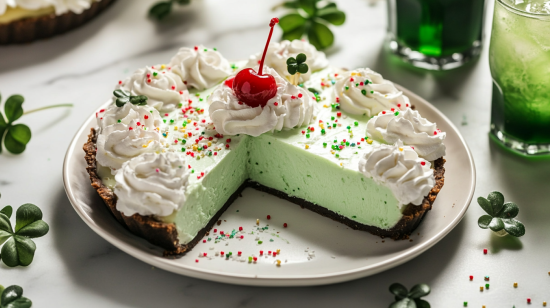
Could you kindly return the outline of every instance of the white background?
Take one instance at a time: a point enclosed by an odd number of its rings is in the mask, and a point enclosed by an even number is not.
[[[531,307],[542,307],[542,301],[550,301],[550,188],[550,163],[529,161],[505,153],[488,140],[490,115],[491,83],[487,55],[493,3],[488,0],[485,47],[480,60],[466,67],[447,73],[432,73],[409,69],[396,63],[383,49],[386,26],[386,6],[383,1],[372,4],[365,0],[338,1],[339,7],[347,13],[347,22],[342,27],[333,27],[337,41],[327,54],[333,65],[350,68],[370,67],[392,80],[414,91],[442,110],[461,131],[473,153],[477,169],[476,196],[486,196],[492,190],[501,190],[507,199],[520,205],[519,219],[525,223],[528,232],[522,239],[498,238],[477,227],[477,220],[483,213],[475,201],[461,223],[441,242],[416,259],[384,273],[343,284],[305,288],[263,288],[226,285],[189,278],[156,269],[118,250],[90,230],[73,210],[64,192],[61,173],[64,154],[75,132],[89,115],[108,98],[115,84],[137,68],[166,61],[182,46],[204,45],[217,48],[229,59],[242,59],[262,50],[267,33],[266,24],[270,17],[283,14],[269,11],[277,1],[257,0],[194,0],[190,7],[179,9],[166,21],[159,23],[146,19],[147,10],[154,1],[118,0],[110,9],[83,27],[59,37],[22,46],[0,47],[0,93],[5,97],[18,93],[26,97],[25,110],[68,101],[76,106],[71,109],[55,109],[25,116],[19,121],[30,126],[34,136],[23,155],[14,156],[5,152],[0,155],[0,207],[9,204],[15,207],[28,202],[39,205],[52,229],[48,235],[35,241],[38,247],[34,261],[29,267],[12,269],[0,264],[0,285],[21,285],[37,307],[336,307],[387,307],[393,300],[387,289],[392,282],[400,282],[409,287],[421,281],[430,284],[433,292],[426,299],[435,307],[462,307],[465,300],[469,307],[527,307],[526,298],[532,298]],[[490,291],[479,292],[485,275],[490,275]],[[483,248],[489,248],[489,255],[483,255]],[[273,38],[281,37],[278,27]],[[473,283],[468,280],[469,274],[475,277]],[[513,288],[513,282],[519,282],[519,288]]]

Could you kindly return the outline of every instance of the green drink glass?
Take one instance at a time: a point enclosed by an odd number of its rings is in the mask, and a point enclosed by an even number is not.
[[[446,70],[459,67],[478,57],[481,51],[483,32],[482,34],[485,5],[485,0],[388,0],[388,34],[389,48],[392,53],[398,56],[404,61],[418,67],[430,70]]]
[[[492,139],[515,152],[530,157],[550,154],[550,1],[518,0],[495,0],[495,7],[489,57],[493,86],[490,135]]]

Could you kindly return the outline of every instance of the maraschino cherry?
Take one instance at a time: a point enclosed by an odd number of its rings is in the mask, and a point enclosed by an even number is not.
[[[247,105],[252,107],[256,107],[260,106],[263,107],[267,104],[268,100],[275,96],[277,92],[277,87],[275,79],[271,74],[262,74],[263,65],[269,44],[273,31],[273,27],[279,22],[278,18],[272,18],[269,25],[271,28],[261,61],[260,62],[259,71],[257,72],[250,68],[241,70],[232,81],[232,87],[238,99]],[[229,86],[230,81],[225,84]]]

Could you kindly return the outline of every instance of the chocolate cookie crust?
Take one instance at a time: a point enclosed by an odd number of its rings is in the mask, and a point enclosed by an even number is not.
[[[165,249],[164,256],[175,256],[182,255],[193,248],[211,229],[225,211],[236,199],[245,188],[249,187],[266,192],[289,201],[346,225],[353,229],[365,231],[381,237],[389,237],[396,240],[403,239],[408,239],[410,234],[414,231],[428,211],[432,208],[433,203],[444,184],[444,158],[439,158],[434,163],[434,173],[436,184],[425,198],[420,206],[409,204],[406,208],[402,217],[395,226],[387,230],[359,223],[325,208],[302,199],[290,196],[284,193],[252,181],[247,181],[243,183],[205,227],[199,231],[196,237],[189,243],[180,246],[175,224],[161,222],[150,216],[143,216],[136,214],[129,216],[124,215],[116,209],[117,198],[113,191],[104,185],[97,174],[96,159],[96,143],[97,137],[96,130],[92,127],[88,140],[84,145],[85,157],[92,186],[97,192],[116,219],[133,233]]]
[[[20,20],[16,20],[5,24],[0,24],[0,45],[17,44],[29,43],[36,40],[43,39],[55,36],[76,28],[84,24],[99,14],[105,9],[112,4],[116,0],[100,0],[102,1],[92,3],[91,7],[80,14],[76,14],[71,11],[56,17],[55,13],[42,16],[25,18]]]

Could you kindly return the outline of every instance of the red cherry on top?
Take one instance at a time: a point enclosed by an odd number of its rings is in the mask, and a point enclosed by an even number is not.
[[[262,74],[263,70],[263,66],[266,54],[273,31],[273,26],[279,22],[278,18],[272,18],[269,25],[271,29],[264,49],[258,72],[257,72],[252,69],[244,69],[239,72],[232,81],[232,87],[238,99],[251,107],[256,107],[260,106],[263,107],[267,104],[268,100],[275,96],[277,92],[277,87],[275,79],[271,74]],[[225,84],[228,85],[229,81]]]

